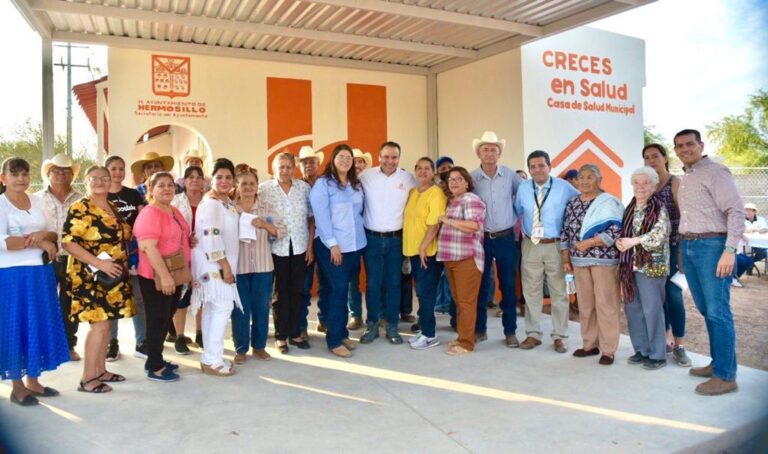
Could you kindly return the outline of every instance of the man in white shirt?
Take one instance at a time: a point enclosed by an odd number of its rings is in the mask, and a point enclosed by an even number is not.
[[[416,184],[414,176],[398,166],[401,152],[399,144],[392,142],[386,142],[381,147],[379,152],[380,166],[365,170],[360,176],[365,195],[365,205],[364,220],[367,242],[364,254],[364,259],[366,274],[366,292],[367,328],[361,339],[362,344],[372,343],[379,335],[378,328],[380,311],[383,306],[387,327],[386,338],[393,344],[400,344],[404,341],[398,333],[398,322],[401,295],[402,239],[403,215],[409,192]]]

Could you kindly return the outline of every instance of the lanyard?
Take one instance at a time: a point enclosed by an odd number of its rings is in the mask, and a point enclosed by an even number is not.
[[[541,202],[542,203],[539,203],[537,193],[538,192],[536,186],[535,182],[532,180],[532,187],[534,191],[534,200],[539,211],[540,212],[550,193],[552,188],[552,177],[550,177],[549,180],[549,187],[546,192]]]

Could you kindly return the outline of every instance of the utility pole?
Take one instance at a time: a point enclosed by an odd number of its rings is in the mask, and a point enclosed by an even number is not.
[[[55,47],[65,47],[67,50],[67,56],[66,63],[64,63],[63,58],[60,63],[53,64],[55,65],[67,70],[67,155],[72,156],[72,91],[72,68],[86,68],[90,71],[92,70],[89,59],[85,65],[72,64],[72,48],[88,49],[88,46],[73,46],[70,42],[65,45],[58,45]]]

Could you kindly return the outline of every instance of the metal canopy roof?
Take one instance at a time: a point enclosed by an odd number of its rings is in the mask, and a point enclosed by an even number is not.
[[[652,0],[298,0],[12,0],[35,30],[45,39],[122,47],[357,68],[420,74],[433,74],[517,47],[528,41],[550,35],[648,3]]]

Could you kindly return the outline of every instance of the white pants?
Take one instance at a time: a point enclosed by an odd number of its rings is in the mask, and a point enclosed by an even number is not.
[[[223,364],[224,338],[227,322],[230,318],[234,307],[234,303],[231,299],[227,301],[213,301],[205,303],[202,318],[202,326],[204,349],[200,359],[202,363],[212,367],[217,367]]]

